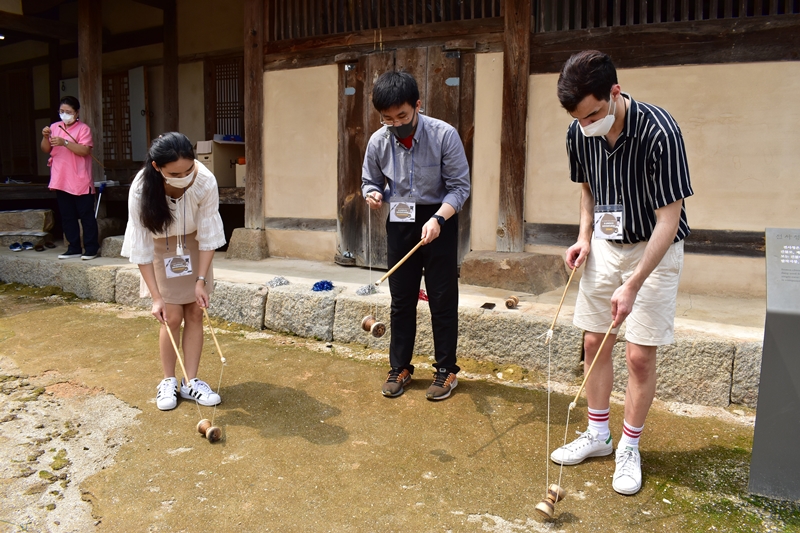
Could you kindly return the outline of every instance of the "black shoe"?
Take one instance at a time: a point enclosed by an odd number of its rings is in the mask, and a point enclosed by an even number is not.
[[[391,369],[382,388],[382,394],[387,397],[396,397],[403,394],[405,386],[411,382],[411,372],[407,369]]]

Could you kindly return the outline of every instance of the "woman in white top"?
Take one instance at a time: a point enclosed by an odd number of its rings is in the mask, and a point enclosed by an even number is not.
[[[226,243],[220,214],[217,183],[213,174],[195,158],[191,142],[182,133],[173,132],[164,134],[152,142],[146,162],[133,181],[129,195],[129,218],[121,254],[139,266],[142,280],[141,289],[142,297],[152,296],[152,315],[162,323],[159,342],[161,363],[164,377],[157,389],[156,403],[160,410],[173,409],[177,404],[177,394],[206,406],[217,405],[221,400],[219,395],[197,377],[203,342],[203,309],[208,307],[209,295],[213,290],[212,260],[216,249]],[[180,390],[175,376],[176,355],[165,327],[170,327],[179,347],[181,343],[180,328],[182,321],[185,325],[182,338],[184,362],[189,384],[181,380]]]

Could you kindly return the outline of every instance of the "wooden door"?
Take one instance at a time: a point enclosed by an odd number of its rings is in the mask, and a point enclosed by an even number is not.
[[[335,261],[340,264],[387,268],[387,249],[385,225],[388,214],[388,206],[379,212],[370,212],[361,194],[361,170],[367,143],[370,137],[380,126],[380,120],[370,101],[374,81],[384,72],[395,69],[409,72],[416,78],[419,87],[422,113],[446,121],[457,129],[465,146],[466,155],[471,168],[474,125],[474,92],[475,62],[474,53],[446,51],[440,45],[425,48],[410,48],[378,52],[340,63],[339,68],[339,127],[338,204],[338,237],[339,249]],[[471,216],[471,203],[469,199],[459,215],[459,264],[469,250],[469,232]]]
[[[31,69],[27,68],[0,73],[0,125],[0,170],[3,178],[13,176],[23,176],[27,178],[37,174],[38,159],[36,154],[41,138],[34,129],[33,98],[33,82]]]

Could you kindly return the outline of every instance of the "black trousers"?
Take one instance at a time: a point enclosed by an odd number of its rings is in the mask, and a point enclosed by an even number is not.
[[[434,367],[456,373],[460,370],[456,363],[456,354],[458,331],[458,273],[457,266],[458,244],[458,216],[454,215],[446,222],[438,238],[419,249],[394,273],[389,277],[389,286],[392,299],[390,318],[391,329],[390,350],[390,363],[392,368],[406,368],[413,373],[414,368],[411,364],[414,348],[416,333],[417,306],[423,270],[425,274],[426,290],[429,300],[436,361]],[[422,227],[438,209],[441,205],[416,205],[416,222],[410,223],[392,222],[387,221],[388,267],[392,267],[420,241]]]
[[[99,252],[98,227],[94,214],[94,194],[75,195],[56,189],[57,200],[61,216],[64,234],[68,242],[68,253],[82,253],[80,229],[83,228],[83,240],[85,248],[83,254],[88,255],[95,255]],[[81,225],[77,224],[80,219]]]

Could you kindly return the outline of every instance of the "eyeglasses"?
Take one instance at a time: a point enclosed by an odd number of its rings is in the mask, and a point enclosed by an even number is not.
[[[395,126],[402,126],[408,124],[412,122],[414,117],[415,111],[412,111],[411,115],[394,120],[387,120],[381,119],[380,124],[386,126],[390,127]]]

